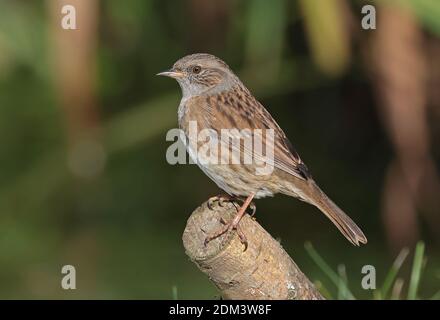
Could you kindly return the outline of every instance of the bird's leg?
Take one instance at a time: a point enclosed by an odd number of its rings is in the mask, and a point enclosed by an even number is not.
[[[212,240],[232,230],[236,230],[241,242],[244,244],[246,250],[248,245],[247,240],[245,236],[239,227],[239,222],[246,212],[246,210],[250,205],[255,194],[251,193],[246,199],[231,222],[227,223],[222,219],[221,221],[224,225],[223,228],[211,236],[206,237],[204,242],[205,246]]]
[[[213,204],[216,202],[218,202],[219,206],[223,207],[225,202],[233,202],[237,200],[239,198],[226,194],[221,194],[212,197],[208,199],[207,205],[210,210],[213,210]]]

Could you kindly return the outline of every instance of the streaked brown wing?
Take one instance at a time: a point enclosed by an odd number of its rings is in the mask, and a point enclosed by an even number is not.
[[[221,129],[263,129],[274,129],[274,167],[294,176],[301,179],[307,179],[310,175],[307,168],[300,158],[298,154],[282,130],[266,109],[254,98],[248,90],[238,86],[234,89],[217,95],[210,96],[206,101],[207,115],[207,126],[218,131]],[[252,153],[252,156],[257,157],[259,156],[252,150],[244,148],[244,153]],[[266,139],[263,138],[263,150],[265,150]]]

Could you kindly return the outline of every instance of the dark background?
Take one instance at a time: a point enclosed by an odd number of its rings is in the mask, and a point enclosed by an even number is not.
[[[359,249],[350,245],[318,210],[297,200],[283,196],[257,201],[257,219],[283,246],[309,278],[320,282],[335,297],[336,288],[306,252],[303,244],[308,240],[333,269],[345,264],[349,287],[357,298],[373,298],[373,293],[360,289],[361,267],[368,264],[376,266],[378,288],[382,283],[396,255],[406,246],[413,252],[416,241],[423,240],[427,248],[418,297],[430,298],[438,291],[440,280],[440,186],[438,173],[440,156],[440,2],[434,0],[390,1],[311,0],[241,1],[50,0],[46,1],[0,0],[0,298],[100,298],[210,299],[218,296],[217,291],[186,257],[180,240],[187,218],[197,206],[220,191],[195,165],[169,165],[164,157],[170,142],[164,141],[167,130],[176,127],[180,90],[175,81],[154,76],[188,53],[209,52],[225,60],[280,124],[325,192],[348,213],[364,231],[370,242]],[[76,266],[77,290],[66,291],[61,288],[61,267],[68,264]],[[377,30],[361,29],[362,5],[373,3],[377,11]],[[61,29],[62,4],[73,4],[76,9],[78,30]],[[412,262],[410,255],[398,276],[405,282],[400,298],[405,298]]]

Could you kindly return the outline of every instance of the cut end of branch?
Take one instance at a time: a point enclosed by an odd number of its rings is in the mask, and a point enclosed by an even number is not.
[[[214,233],[224,227],[220,220],[230,221],[235,215],[237,210],[233,203],[224,203],[222,207],[216,203],[210,210],[206,202],[195,210],[188,220],[183,236],[183,241],[186,253],[201,271],[205,273],[221,292],[224,299],[277,299],[281,300],[290,299],[324,299],[313,285],[301,271],[277,241],[273,238],[253,219],[249,215],[245,215],[240,222],[240,227],[247,239],[249,245],[246,251],[235,231],[228,232],[221,236],[211,241],[205,246],[204,242],[206,237]]]

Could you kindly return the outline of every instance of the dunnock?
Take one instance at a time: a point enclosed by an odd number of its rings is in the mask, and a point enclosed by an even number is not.
[[[158,74],[176,79],[181,87],[183,96],[178,109],[179,126],[185,134],[188,153],[204,172],[222,189],[235,199],[242,199],[242,204],[234,219],[216,233],[206,238],[205,243],[231,230],[236,230],[242,242],[247,246],[246,238],[239,228],[239,222],[254,198],[261,198],[280,193],[295,197],[319,208],[335,225],[346,238],[353,244],[367,243],[367,239],[357,225],[335,204],[321,190],[313,179],[309,171],[282,130],[269,113],[256,99],[231,70],[225,62],[210,54],[193,54],[184,57],[177,61],[170,70]],[[242,156],[250,156],[254,159],[263,159],[260,153],[240,142],[235,145],[218,136],[223,129],[237,129],[244,133],[238,133],[241,138],[247,135],[255,136],[255,131],[272,132],[272,138],[263,135],[262,146],[273,145],[273,159],[266,160],[273,165],[273,170],[266,174],[257,174],[255,163],[240,163],[203,161],[197,149],[202,144],[190,135],[190,122],[196,123],[199,130],[208,129],[212,133],[210,138],[220,147],[216,151],[224,147],[228,150],[239,150]]]

